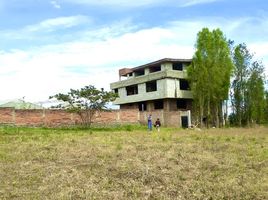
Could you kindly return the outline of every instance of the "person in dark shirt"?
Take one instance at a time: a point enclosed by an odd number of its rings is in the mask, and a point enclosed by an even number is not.
[[[156,126],[158,133],[160,130],[161,123],[159,118],[158,117],[155,123],[155,128]]]

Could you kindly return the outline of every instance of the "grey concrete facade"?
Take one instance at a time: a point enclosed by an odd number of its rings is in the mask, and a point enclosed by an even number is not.
[[[160,60],[140,66],[133,68],[124,68],[119,70],[119,81],[110,84],[111,89],[118,94],[118,98],[114,102],[114,104],[120,105],[120,109],[138,109],[145,112],[150,112],[162,110],[166,112],[173,111],[171,112],[178,111],[178,113],[184,113],[188,110],[191,110],[192,104],[192,94],[189,88],[189,85],[187,81],[187,66],[191,64],[191,59],[175,59],[165,58]],[[182,124],[178,123],[179,127]]]

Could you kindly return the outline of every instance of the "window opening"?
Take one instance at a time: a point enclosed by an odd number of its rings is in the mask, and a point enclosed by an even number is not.
[[[180,90],[190,90],[189,82],[185,79],[180,79]]]
[[[151,82],[146,82],[146,92],[150,92],[157,91],[157,82],[155,81],[149,81]]]
[[[155,101],[154,102],[154,109],[163,109],[163,100],[157,100]]]
[[[161,67],[159,64],[158,66],[154,66],[149,68],[149,72],[152,73],[159,71],[161,71]]]
[[[172,68],[173,66],[173,70],[177,70],[182,71],[183,69],[183,64],[181,63],[173,63]]]
[[[141,76],[145,74],[144,71],[145,70],[138,70],[140,71],[135,71],[135,76],[138,77],[136,76]]]
[[[138,85],[131,85],[133,86],[128,86],[126,87],[127,95],[127,96],[132,95],[138,94]]]
[[[138,105],[139,107],[139,111],[146,111],[147,110],[147,106],[146,102],[139,102]]]
[[[178,99],[177,102],[177,108],[180,109],[187,109],[187,100],[185,99]]]

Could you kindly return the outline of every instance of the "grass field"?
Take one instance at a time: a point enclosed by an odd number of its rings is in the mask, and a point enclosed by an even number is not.
[[[144,127],[138,128],[129,126],[124,129],[83,130],[0,127],[0,199],[145,199],[263,199],[268,199],[268,128],[242,129],[222,129],[198,130],[162,129],[159,134],[155,131],[148,133]]]

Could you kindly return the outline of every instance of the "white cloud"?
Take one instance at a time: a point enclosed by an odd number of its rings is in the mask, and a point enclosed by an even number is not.
[[[181,6],[184,7],[192,6],[200,4],[204,4],[211,3],[218,1],[222,1],[220,0],[185,0],[184,2],[183,0]]]
[[[250,50],[251,48],[252,52],[252,53],[256,53],[259,57],[263,57],[267,56],[268,58],[268,41],[264,42],[249,43],[251,44],[248,46]]]
[[[61,6],[58,1],[54,1],[54,0],[50,2],[53,7],[57,9],[60,9],[61,7]]]
[[[41,46],[24,50],[15,50],[8,52],[0,51],[0,76],[1,94],[1,99],[9,99],[20,98],[26,95],[26,100],[33,101],[40,101],[45,100],[51,95],[61,92],[68,92],[70,88],[79,88],[89,84],[95,85],[97,88],[103,87],[108,91],[110,83],[118,80],[118,69],[125,67],[133,67],[166,57],[177,58],[191,58],[193,54],[196,35],[203,27],[216,28],[218,27],[223,30],[227,37],[236,40],[239,36],[240,27],[245,25],[249,27],[248,20],[240,19],[236,20],[217,19],[213,20],[178,21],[173,22],[164,27],[156,27],[137,30],[137,28],[130,23],[123,22],[109,27],[96,29],[93,31],[87,30],[78,38],[74,38],[72,41]],[[268,65],[268,40],[261,43],[250,40],[245,42],[249,47],[252,52],[256,52],[256,56],[263,59],[266,66]],[[52,26],[60,23],[52,22]]]
[[[133,33],[125,33],[121,35],[114,36],[112,31],[110,39],[107,32],[105,40],[102,38],[95,41],[76,41],[65,43],[52,45],[48,45],[28,50],[14,50],[11,52],[2,52],[0,59],[0,85],[7,86],[1,89],[2,98],[8,99],[19,98],[23,96],[32,101],[37,101],[45,99],[50,95],[60,92],[66,92],[71,88],[77,88],[82,87],[88,84],[92,84],[99,88],[103,87],[108,90],[110,83],[118,80],[118,69],[130,63],[136,65],[162,58],[163,57],[191,57],[192,47],[175,45],[166,45],[164,40],[173,40],[174,35],[171,31],[160,28],[153,28],[138,31]]]
[[[53,39],[58,38],[62,39],[65,37],[74,37],[73,32],[77,33],[80,29],[79,25],[80,26],[90,25],[92,21],[89,17],[82,15],[74,15],[76,16],[61,17],[53,18],[44,20],[36,24],[29,25],[21,28],[19,29],[0,30],[0,37],[4,43],[10,44],[16,42],[14,41],[18,40],[23,43],[27,40],[31,41],[37,41],[37,43],[42,42],[49,42]],[[72,32],[72,36],[68,35],[68,32],[64,32],[57,35],[57,31],[61,31],[65,29],[73,29],[74,27],[77,29]]]
[[[3,43],[7,44],[7,46],[15,44],[17,46],[25,44],[27,40],[27,46],[29,45],[29,41],[31,42],[30,45],[34,45],[34,42],[39,43],[51,43],[51,41],[59,40],[70,39],[80,36],[80,32],[81,28],[92,25],[92,18],[82,15],[77,15],[73,16],[69,16],[53,18],[47,19],[35,24],[28,25],[24,27],[17,29],[8,29],[4,30],[4,29],[0,30],[0,37]],[[67,31],[64,29],[69,29]],[[83,31],[83,35],[84,33],[86,31]]]
[[[90,21],[88,17],[80,15],[75,16],[61,17],[56,18],[48,19],[41,22],[37,24],[32,25],[25,27],[25,29],[24,30],[29,32],[44,31],[53,31],[60,28],[68,28],[82,24],[86,22]]]

